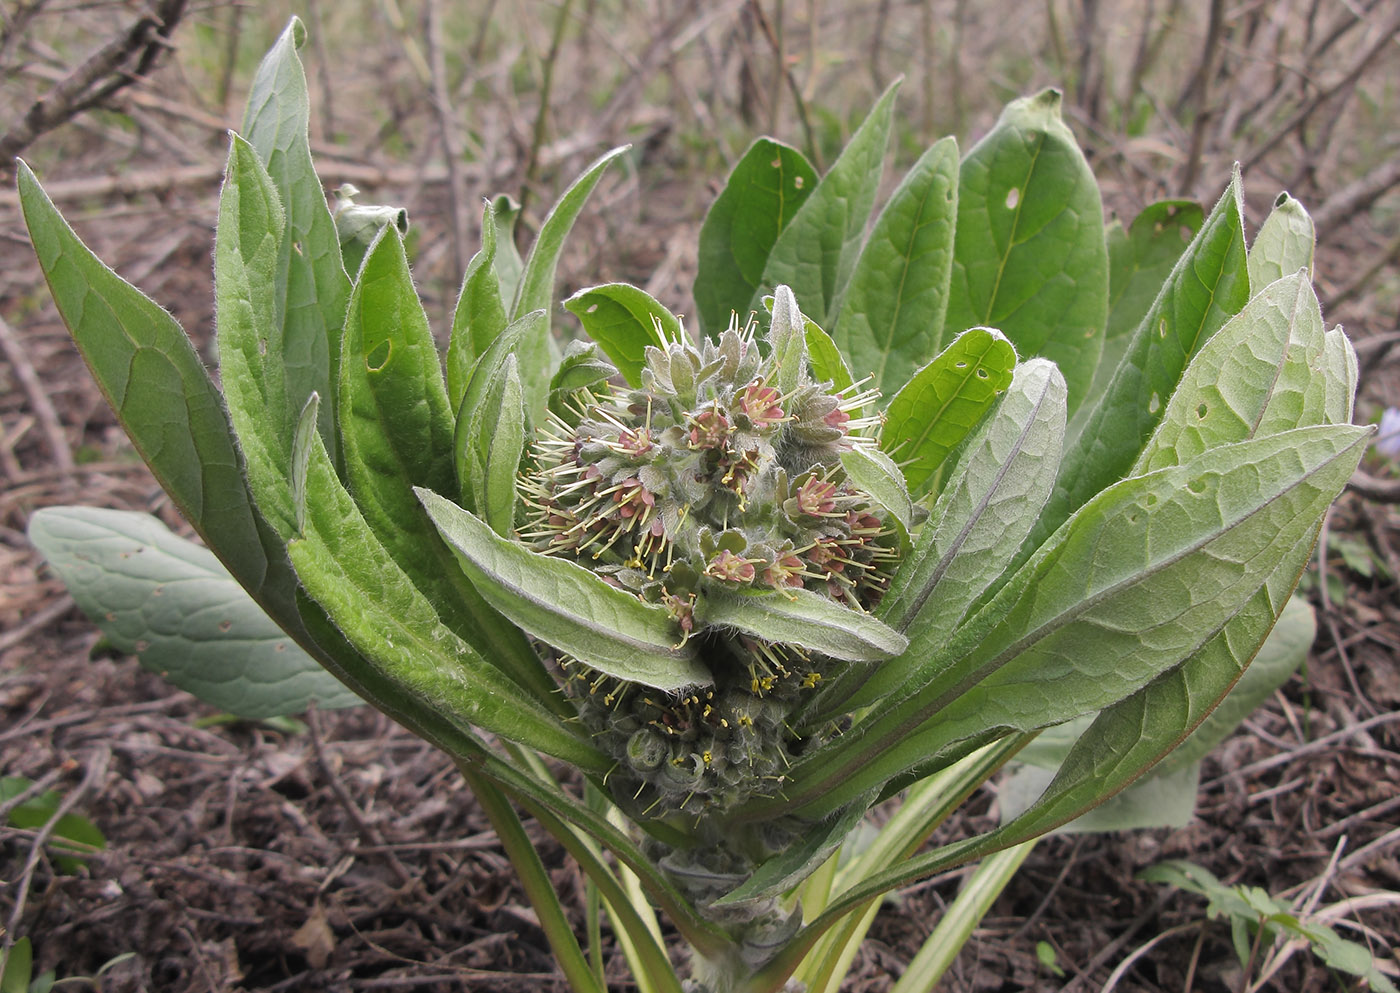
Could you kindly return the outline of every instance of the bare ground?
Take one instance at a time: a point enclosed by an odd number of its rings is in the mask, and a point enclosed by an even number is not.
[[[116,956],[131,954],[102,977],[103,990],[564,990],[534,918],[484,817],[446,759],[368,708],[312,714],[300,730],[224,720],[126,659],[94,655],[97,637],[23,538],[27,517],[36,507],[73,502],[155,511],[174,527],[180,522],[129,448],[47,301],[12,199],[0,202],[0,302],[6,359],[0,381],[0,771],[52,784],[105,833],[108,847],[77,873],[60,873],[35,831],[0,826],[0,926],[34,941],[38,964],[63,976],[92,975]],[[1137,870],[1167,857],[1195,860],[1225,881],[1257,885],[1318,910],[1343,906],[1334,926],[1373,949],[1394,976],[1400,932],[1400,615],[1400,518],[1391,506],[1349,493],[1336,505],[1323,543],[1326,577],[1311,584],[1321,630],[1307,667],[1208,761],[1196,818],[1182,830],[1050,839],[1039,845],[958,960],[942,988],[956,991],[1099,990],[1127,958],[1148,947],[1114,983],[1123,991],[1243,990],[1227,925],[1206,920],[1203,901],[1134,879]],[[203,347],[210,338],[212,181],[128,195],[110,190],[62,204],[98,254],[172,310]],[[674,148],[660,129],[649,168],[601,191],[561,271],[565,292],[585,282],[627,278],[684,307],[696,220],[709,196],[703,184],[666,177]],[[861,952],[847,989],[886,991],[917,949],[962,877],[954,873],[893,896]],[[453,290],[440,185],[385,183],[382,199],[407,203],[423,228],[417,271],[432,315],[441,321]],[[1397,315],[1362,292],[1327,314],[1345,320],[1364,353],[1363,417],[1400,398],[1388,341]],[[1358,263],[1386,250],[1386,239],[1362,216],[1325,239],[1317,267],[1324,294],[1342,294]],[[1294,955],[1272,980],[1272,989],[1310,991],[1349,988],[1306,953]],[[538,845],[561,894],[581,892],[580,876],[542,833]],[[993,797],[980,795],[944,830],[950,834],[989,826]],[[1339,539],[1362,543],[1376,565],[1368,577],[1333,551]],[[1106,196],[1130,215],[1143,190],[1106,179]],[[104,175],[69,157],[55,171],[71,178]],[[619,958],[607,967],[618,989],[630,988]],[[492,188],[510,188],[522,165],[517,159]],[[1055,951],[1053,969],[1036,956],[1040,941]]]

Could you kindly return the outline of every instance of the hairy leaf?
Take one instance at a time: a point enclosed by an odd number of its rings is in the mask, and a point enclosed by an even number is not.
[[[474,365],[508,324],[501,281],[496,268],[498,232],[492,202],[486,201],[484,208],[482,226],[482,246],[468,264],[454,312],[446,360],[446,379],[450,407],[455,412],[459,407]]]
[[[640,372],[645,363],[646,346],[664,347],[666,342],[683,340],[684,336],[679,320],[666,308],[643,290],[625,283],[612,283],[581,290],[564,302],[564,307],[578,317],[589,337],[600,346],[629,385],[635,388],[640,385]]]
[[[893,112],[898,81],[886,90],[829,170],[778,237],[767,258],[760,284],[746,309],[757,310],[763,295],[782,283],[791,287],[808,317],[825,328],[839,311],[840,298],[851,275],[879,183]]]
[[[1109,261],[1109,310],[1103,348],[1086,401],[1077,412],[1081,422],[1106,390],[1136,330],[1183,252],[1202,225],[1205,213],[1197,203],[1183,200],[1168,200],[1149,205],[1140,212],[1126,233],[1116,220],[1108,226],[1106,235]],[[1071,426],[1071,434],[1077,434],[1080,422]]]
[[[107,267],[85,247],[55,209],[26,164],[18,166],[21,205],[34,249],[59,311],[98,384],[136,448],[176,505],[240,582],[252,590],[263,591],[281,547],[261,530],[243,477],[241,460],[223,401],[187,336],[170,315]]]
[[[610,676],[670,691],[712,683],[712,678],[683,641],[678,624],[664,607],[643,602],[633,595],[611,586],[590,571],[570,561],[540,555],[511,540],[499,536],[475,516],[434,493],[420,489],[418,496],[445,540],[455,550],[459,563],[488,602],[526,632]]]
[[[1305,269],[1308,279],[1312,276],[1315,247],[1315,233],[1312,219],[1300,202],[1284,192],[1277,197],[1271,211],[1249,249],[1247,259],[1250,285],[1256,293],[1272,282]]]
[[[896,656],[907,647],[907,639],[869,614],[851,609],[812,591],[798,588],[753,595],[710,594],[696,603],[696,619],[707,624],[724,626],[765,640],[791,644],[841,660],[873,662]]]
[[[1101,709],[1129,695],[1194,654],[1249,601],[1287,552],[1316,526],[1316,521],[1350,476],[1365,444],[1367,429],[1325,426],[1297,430],[1214,449],[1189,464],[1122,481],[1096,498],[959,631],[944,654],[950,664],[928,684],[908,688],[909,694],[798,766],[821,770],[806,794],[816,798],[818,783],[837,784],[814,803],[797,805],[811,815],[834,808],[877,779],[889,779],[957,742],[976,742],[984,734],[1031,730]]]
[[[961,443],[1011,381],[1017,355],[1011,343],[997,330],[990,328],[972,328],[958,336],[947,348],[911,378],[889,402],[879,446],[902,465],[911,494],[917,499],[930,488],[946,458]]]
[[[477,727],[595,771],[604,771],[611,763],[559,719],[542,698],[525,691],[442,624],[433,607],[375,537],[334,472],[323,446],[316,439],[308,468],[306,526],[302,536],[289,543],[288,552],[306,593],[321,606],[339,631],[368,663],[379,690],[372,699],[411,714],[428,712],[415,723],[429,726],[441,719],[459,727]]]
[[[1325,343],[1320,307],[1309,282],[1296,273],[1267,286],[1203,346],[1187,368],[1155,432],[1131,472],[1135,475],[1168,465],[1178,465],[1219,444],[1277,432],[1298,425],[1323,423],[1328,376],[1323,368]]]
[[[218,337],[225,402],[245,460],[248,481],[261,513],[284,539],[295,532],[288,473],[294,425],[306,401],[291,405],[284,364],[276,360],[284,353],[283,326],[272,309],[278,283],[277,263],[285,217],[274,185],[251,146],[235,134],[231,144],[215,242],[215,291]]]
[[[564,192],[545,218],[525,263],[508,316],[513,320],[538,310],[552,313],[556,266],[566,238],[580,212],[608,166],[631,146],[621,146],[611,150],[593,162]],[[550,330],[547,320],[536,333],[521,340],[519,354],[520,372],[525,391],[527,410],[533,422],[540,423],[545,412],[553,363],[550,359]]]
[[[1001,329],[1023,357],[1045,356],[1058,364],[1066,380],[1071,414],[1085,401],[1102,346],[1107,315],[1109,270],[1098,187],[1071,131],[1060,119],[1061,95],[1054,89],[1008,104],[995,128],[969,151],[962,164],[959,183],[957,231],[946,322],[951,331],[983,324]]]
[[[910,638],[911,650],[897,660],[880,667],[849,706],[869,706],[897,691],[913,673],[937,664],[938,652],[976,601],[1002,575],[1046,500],[1058,465],[1065,420],[1065,385],[1054,364],[1039,359],[1018,365],[1010,388],[973,436],[950,483],[941,496],[912,553],[905,560],[875,614]]]
[[[1243,307],[1249,296],[1244,244],[1241,182],[1237,175],[1175,266],[1133,335],[1121,363],[1078,434],[1067,447],[1056,488],[1032,540],[1043,539],[1084,502],[1127,473],[1147,443],[1190,360],[1218,329]]]
[[[142,666],[217,708],[250,719],[303,712],[313,701],[321,708],[345,707],[362,702],[282,632],[208,550],[169,531],[159,520],[147,514],[88,507],[51,507],[34,512],[27,534],[63,580],[77,603],[119,651],[135,655]]]
[[[312,163],[309,140],[309,103],[305,75],[297,51],[305,43],[305,28],[295,16],[264,58],[251,84],[242,132],[264,163],[288,215],[279,246],[274,292],[276,321],[281,325],[281,354],[268,357],[284,366],[289,416],[282,426],[288,431],[313,390],[323,397],[320,425],[322,437],[330,440],[338,401],[333,388],[338,379],[338,345],[351,283],[343,266],[336,227]]]
[[[712,338],[728,326],[733,313],[746,318],[751,302],[762,287],[762,278],[769,255],[782,230],[818,184],[816,172],[797,149],[769,138],[756,139],[733,169],[723,190],[710,207],[699,234],[698,266],[693,293],[702,330]]]
[[[932,145],[908,172],[883,209],[859,257],[831,336],[856,367],[872,376],[872,386],[889,396],[941,350],[947,337],[944,316],[948,300],[957,216],[958,150],[955,139],[946,138]]]

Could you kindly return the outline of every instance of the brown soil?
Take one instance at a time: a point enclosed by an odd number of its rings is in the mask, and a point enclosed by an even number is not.
[[[89,976],[120,955],[99,986],[112,991],[564,990],[533,914],[485,818],[444,757],[368,708],[312,714],[301,731],[215,721],[210,710],[124,659],[94,654],[97,637],[24,539],[25,522],[36,507],[73,502],[151,511],[180,526],[159,488],[135,458],[48,302],[12,198],[0,200],[0,309],[10,338],[0,388],[0,771],[50,783],[102,829],[109,844],[76,874],[60,873],[34,832],[0,826],[0,925],[33,940],[38,964],[63,976]],[[1039,845],[959,958],[942,988],[956,991],[1099,990],[1119,963],[1157,939],[1117,983],[1118,991],[1242,990],[1227,924],[1206,920],[1203,900],[1134,879],[1137,870],[1168,857],[1197,861],[1221,877],[1324,908],[1348,898],[1400,892],[1400,608],[1400,514],[1349,492],[1335,506],[1324,547],[1327,578],[1311,582],[1321,630],[1307,667],[1207,762],[1197,816],[1182,830],[1045,840]],[[587,281],[630,279],[683,309],[705,185],[669,178],[678,149],[656,130],[648,166],[622,184],[600,189],[603,206],[584,217],[560,273],[564,293]],[[203,348],[210,339],[212,183],[129,196],[110,194],[60,205],[98,254],[172,310]],[[916,951],[963,876],[954,874],[892,896],[850,974],[849,991],[886,991]],[[374,190],[383,201],[407,203],[423,229],[416,272],[439,327],[456,287],[447,255],[441,187],[401,186]],[[1388,349],[1363,344],[1394,330],[1396,317],[1361,296],[1338,309],[1366,356],[1363,416],[1400,398]],[[1385,241],[1362,219],[1326,236],[1317,264],[1325,294]],[[1370,945],[1395,976],[1400,904],[1391,901],[1332,922],[1347,936]],[[1305,951],[1289,960],[1269,988],[1302,991],[1350,988]],[[580,907],[581,877],[542,832],[538,847],[568,905]],[[1369,577],[1346,566],[1334,549],[1338,538],[1362,543],[1377,564]],[[967,831],[989,826],[991,797],[980,796],[946,830]],[[66,158],[51,175],[88,176],[119,168],[108,154],[102,167]],[[618,989],[631,988],[619,955],[609,952],[608,973]],[[517,189],[522,165],[515,159],[492,186]],[[1109,185],[1109,198],[1133,205],[1140,191]],[[1054,970],[1037,959],[1039,941],[1054,949]],[[216,135],[195,146],[217,164]]]

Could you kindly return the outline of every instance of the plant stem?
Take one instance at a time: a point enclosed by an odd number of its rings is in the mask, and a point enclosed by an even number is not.
[[[575,993],[607,993],[590,967],[567,920],[552,883],[520,820],[503,794],[479,772],[465,763],[458,763],[459,769],[495,830],[537,916],[557,962]]]

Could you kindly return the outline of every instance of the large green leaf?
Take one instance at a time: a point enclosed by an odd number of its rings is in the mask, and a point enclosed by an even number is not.
[[[1204,210],[1193,201],[1171,200],[1151,204],[1140,212],[1126,232],[1116,220],[1108,226],[1106,234],[1109,263],[1109,309],[1103,349],[1086,401],[1079,409],[1080,419],[1086,418],[1093,405],[1106,390],[1136,330],[1183,252],[1204,222]],[[1071,434],[1077,434],[1080,424],[1071,427]]]
[[[702,331],[715,337],[728,326],[733,313],[746,317],[750,304],[762,286],[764,269],[775,241],[817,184],[817,173],[797,149],[769,138],[756,139],[733,169],[724,188],[709,209],[699,234],[698,265],[693,292]]]
[[[631,146],[619,146],[599,157],[565,191],[547,215],[527,258],[508,316],[514,321],[538,309],[552,314],[556,267],[564,242],[578,215],[609,165]],[[520,341],[519,365],[529,415],[533,423],[541,423],[547,406],[548,388],[554,365],[550,357],[550,330],[547,322],[539,332]]]
[[[640,374],[645,362],[645,350],[647,346],[664,347],[665,343],[684,340],[684,334],[679,321],[669,310],[640,288],[623,283],[610,283],[581,290],[564,302],[564,307],[578,317],[589,337],[600,346],[630,386],[640,387]]]
[[[98,384],[136,448],[179,509],[241,583],[257,592],[267,583],[270,560],[281,558],[281,548],[261,531],[245,482],[224,403],[193,347],[176,320],[94,257],[60,216],[26,164],[18,166],[20,202],[33,246],[59,311]]]
[[[1031,528],[1050,491],[1058,465],[1065,424],[1065,385],[1055,366],[1046,360],[1036,359],[1018,366],[1010,388],[973,436],[952,479],[935,506],[912,553],[906,557],[875,614],[910,638],[910,650],[898,659],[877,668],[860,692],[848,704],[852,707],[872,705],[896,692],[914,673],[937,664],[938,652],[968,611],[1004,571]]]
[[[482,224],[482,247],[468,264],[454,312],[446,360],[446,379],[450,406],[454,412],[458,409],[474,364],[508,324],[500,279],[497,273],[497,229],[492,203],[485,203]]]
[[[89,507],[50,507],[34,512],[27,533],[64,582],[78,604],[118,650],[134,655],[142,666],[215,707],[250,719],[302,712],[313,702],[325,709],[362,703],[278,628],[207,549],[174,534],[157,519],[147,514]]]
[[[454,428],[436,347],[411,277],[407,258],[397,231],[387,228],[366,256],[348,307],[340,366],[340,430],[348,486],[363,517],[390,555],[436,608],[443,622],[496,666],[541,698],[552,698],[553,683],[520,633],[488,607],[459,571],[412,491],[415,485],[453,493]],[[515,453],[518,462],[521,439],[517,431]]]
[[[996,329],[978,327],[963,332],[946,349],[915,374],[889,402],[880,436],[880,448],[901,464],[911,495],[917,499],[932,487],[946,458],[967,436],[1011,382],[1017,356],[1012,344]]]
[[[948,300],[957,214],[958,150],[955,139],[946,138],[932,145],[908,172],[880,214],[857,262],[831,335],[854,366],[873,377],[872,386],[886,395],[895,391],[942,349],[946,338],[944,316]]]
[[[234,134],[221,196],[215,246],[215,293],[218,338],[224,396],[245,462],[249,486],[263,515],[285,541],[296,530],[288,478],[294,424],[306,400],[294,406],[288,394],[287,369],[277,358],[284,354],[283,326],[274,312],[278,256],[285,218],[275,186],[251,146]]]
[[[1147,704],[1142,709],[1150,725],[1162,723],[1163,713],[1153,708],[1153,694],[1165,700],[1164,690],[1179,699],[1188,688],[1202,702],[1195,712],[1180,713],[1176,705],[1166,710],[1170,716],[1183,716],[1189,727],[1209,701],[1206,690],[1217,694],[1233,677],[1240,677],[1224,698],[1167,757],[1136,782],[1092,810],[1060,827],[1073,832],[1108,831],[1183,825],[1194,810],[1200,761],[1297,670],[1309,651],[1317,628],[1309,605],[1293,596],[1243,675],[1238,672],[1245,659],[1233,659],[1231,664],[1212,666],[1221,679],[1188,681],[1175,674],[1167,680],[1170,686],[1144,688]],[[1092,723],[1080,720],[1061,727],[1076,729],[1051,741],[1052,729],[1018,754],[1017,760],[1029,763],[1004,782],[998,792],[1003,822],[1019,817],[1045,790],[1077,741],[1081,739]],[[1101,724],[1085,745],[1102,760],[1108,750]],[[1076,784],[1079,801],[1088,799],[1090,783],[1105,790],[1119,784],[1116,778]],[[1207,651],[1186,666],[1221,662],[1217,652]],[[1263,617],[1251,618],[1248,613],[1241,616],[1256,633]],[[1245,625],[1233,622],[1224,630],[1242,634]],[[1056,788],[1063,791],[1068,784],[1062,781]]]
[[[1134,334],[1108,386],[1066,450],[1060,477],[1032,541],[1043,538],[1056,528],[1080,505],[1128,472],[1155,429],[1190,359],[1228,319],[1240,310],[1249,297],[1243,230],[1243,207],[1241,183],[1238,174],[1178,261]]]
[[[872,718],[795,767],[789,794],[798,809],[812,815],[837,807],[873,784],[925,764],[948,746],[1008,732],[1033,730],[1110,706],[1193,655],[1248,602],[1290,549],[1309,533],[1356,467],[1369,430],[1321,425],[1216,448],[1187,464],[1119,482],[1094,499],[959,631],[943,654],[948,664],[931,682],[909,686],[905,699],[887,702]]]
[[[441,623],[432,605],[378,541],[335,474],[319,437],[314,438],[306,481],[305,531],[288,545],[288,552],[305,592],[321,606],[342,635],[368,663],[370,674],[378,684],[375,699],[417,718],[416,723],[431,732],[435,721],[443,719],[461,729],[477,727],[595,772],[605,771],[612,764],[538,698],[522,689]]]
[[[280,241],[274,292],[276,322],[281,325],[281,353],[268,358],[284,366],[288,417],[283,426],[288,433],[311,392],[317,392],[323,399],[320,427],[323,438],[333,439],[339,342],[351,283],[343,266],[336,227],[311,159],[309,139],[309,103],[305,73],[296,51],[305,43],[305,28],[295,16],[262,61],[250,87],[242,132],[264,163],[286,211],[286,226]]]
[[[670,691],[712,683],[711,675],[695,657],[692,646],[685,644],[678,623],[664,607],[643,602],[632,594],[612,586],[577,563],[538,554],[518,543],[495,534],[483,521],[434,492],[417,491],[429,515],[486,601],[525,631],[607,675]]]
[[[1056,362],[1065,376],[1071,415],[1085,400],[1101,350],[1107,316],[1109,270],[1099,189],[1072,133],[1060,118],[1061,96],[1055,89],[1008,104],[995,128],[966,154],[960,172],[956,240],[946,324],[953,331],[978,325],[996,326],[1006,334],[1023,357],[1042,355]]]
[[[1187,368],[1157,428],[1133,468],[1133,474],[1182,463],[1215,446],[1300,425],[1324,423],[1328,376],[1324,366],[1325,341],[1320,307],[1309,281],[1296,273],[1268,285],[1203,346]]]
[[[849,281],[878,189],[899,82],[887,88],[836,161],[779,235],[767,258],[760,284],[744,311],[760,309],[762,296],[783,283],[791,287],[805,314],[825,329],[840,308],[840,299]]]
[[[1312,219],[1300,202],[1285,192],[1276,197],[1273,207],[1249,249],[1247,261],[1250,283],[1255,293],[1274,281],[1302,270],[1311,278],[1315,248],[1315,233]]]

